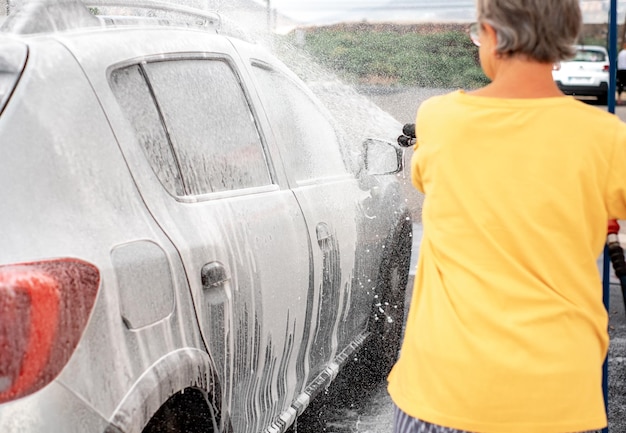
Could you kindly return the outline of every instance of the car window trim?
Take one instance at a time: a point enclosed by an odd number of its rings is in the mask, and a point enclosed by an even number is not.
[[[281,189],[279,185],[273,183],[267,185],[245,188],[213,192],[202,194],[183,196],[172,196],[175,200],[181,203],[197,203],[229,198],[254,195],[278,191]]]
[[[185,176],[183,176],[183,172],[178,155],[173,145],[169,129],[166,122],[160,105],[157,99],[151,82],[144,66],[146,63],[145,61],[137,64],[140,72],[148,88],[152,100],[159,117],[159,120],[163,128],[164,133],[168,143],[168,146],[175,162],[176,168],[180,177],[185,195],[189,195],[190,188]]]

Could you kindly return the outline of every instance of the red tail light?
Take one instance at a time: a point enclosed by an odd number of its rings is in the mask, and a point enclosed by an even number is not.
[[[96,267],[86,262],[75,259],[60,259],[0,266],[0,404],[32,393],[42,388],[55,378],[70,358],[82,334],[93,306],[99,285],[99,273]]]
[[[604,65],[603,68],[603,72],[609,72],[609,68],[610,69],[608,64],[606,65]]]

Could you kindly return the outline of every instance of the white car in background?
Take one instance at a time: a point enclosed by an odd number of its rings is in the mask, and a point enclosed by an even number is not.
[[[593,45],[578,45],[576,48],[576,54],[571,60],[565,61],[555,64],[552,72],[553,78],[560,90],[569,95],[580,96],[596,96],[600,104],[607,104],[609,81],[609,56],[605,47]]]

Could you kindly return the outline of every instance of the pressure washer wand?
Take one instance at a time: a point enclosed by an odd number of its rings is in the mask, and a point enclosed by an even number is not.
[[[618,234],[620,227],[617,220],[609,220],[608,222],[607,247],[608,253],[616,275],[620,282],[624,303],[626,308],[626,262],[623,249],[620,243]]]
[[[398,144],[402,147],[410,147],[415,145],[416,141],[415,124],[408,123],[403,126],[403,135],[400,135],[397,140]]]

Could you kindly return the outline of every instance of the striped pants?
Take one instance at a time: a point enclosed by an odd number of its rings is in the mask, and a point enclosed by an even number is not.
[[[472,433],[470,432],[464,431],[438,425],[434,424],[411,417],[396,406],[394,414],[394,424],[393,433]]]
[[[472,433],[463,430],[459,430],[434,424],[414,418],[408,415],[396,406],[394,414],[394,422],[393,433]],[[596,431],[585,432],[588,433],[596,433]]]

